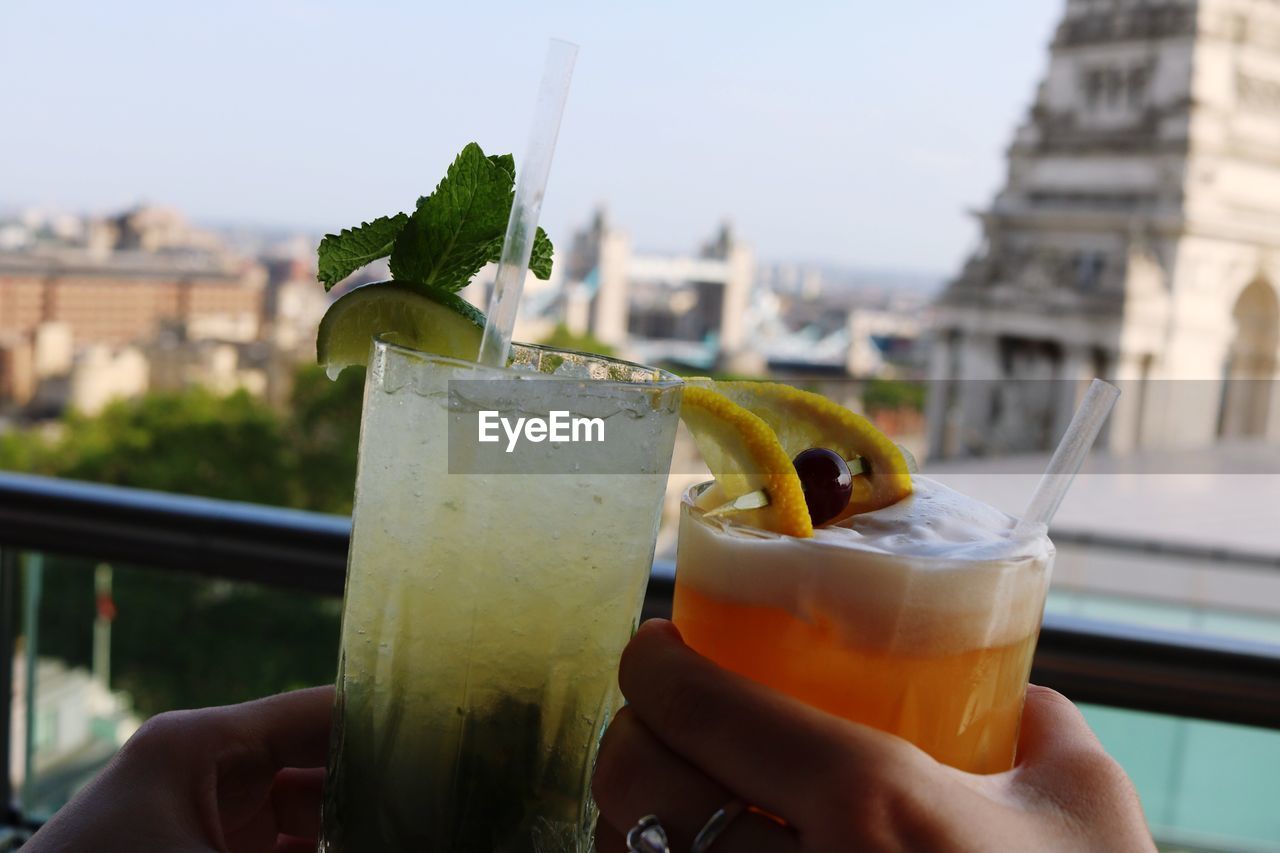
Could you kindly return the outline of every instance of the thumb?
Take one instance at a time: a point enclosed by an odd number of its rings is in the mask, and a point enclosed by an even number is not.
[[[1061,761],[1063,757],[1081,751],[1102,751],[1102,746],[1077,707],[1062,694],[1054,690],[1036,685],[1028,685],[1017,750],[1019,767],[1032,768]]]
[[[1050,804],[1055,815],[1073,816],[1077,831],[1080,826],[1111,827],[1109,845],[1118,850],[1154,850],[1136,789],[1120,765],[1109,756],[1077,707],[1061,694],[1048,688],[1031,685],[1028,689],[1019,744],[1019,757],[1011,781],[1014,795],[1034,809]]]
[[[1029,684],[1023,718],[1013,784],[1024,796],[1041,801],[1047,798],[1062,806],[1086,813],[1095,810],[1092,800],[1108,792],[1136,801],[1136,793],[1131,782],[1118,763],[1109,756],[1077,707],[1063,695],[1050,689]]]

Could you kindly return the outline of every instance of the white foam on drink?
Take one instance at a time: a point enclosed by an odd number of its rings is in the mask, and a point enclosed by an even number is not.
[[[990,505],[967,496],[926,477],[913,476],[913,494],[893,505],[873,512],[853,516],[837,526],[816,529],[815,533],[824,539],[850,547],[868,548],[890,554],[962,559],[1005,559],[1042,553],[1048,544],[1044,537],[1011,539],[1017,519]]]
[[[682,514],[677,572],[680,583],[721,601],[781,609],[810,624],[831,625],[850,644],[926,654],[1002,645],[1021,640],[1038,629],[1054,549],[1047,537],[1010,538],[1017,519],[924,477],[915,476],[913,495],[890,507],[853,517],[840,525],[818,529],[810,540],[787,537],[703,516],[695,507]]]

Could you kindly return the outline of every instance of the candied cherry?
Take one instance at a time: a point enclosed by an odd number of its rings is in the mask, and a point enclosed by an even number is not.
[[[813,526],[817,527],[834,519],[847,507],[852,495],[852,475],[849,465],[838,453],[826,448],[811,448],[798,453],[792,461],[800,481]]]

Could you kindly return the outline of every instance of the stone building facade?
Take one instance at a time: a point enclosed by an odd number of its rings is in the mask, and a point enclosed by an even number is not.
[[[31,401],[42,381],[54,375],[41,368],[37,353],[54,330],[65,340],[66,357],[91,347],[121,348],[148,343],[164,331],[192,339],[210,339],[246,343],[258,339],[263,313],[264,272],[257,264],[225,261],[207,256],[164,255],[138,251],[121,251],[99,254],[79,249],[63,249],[48,251],[0,254],[0,402],[21,407]]]
[[[1280,339],[1280,3],[1268,0],[1068,0],[1034,104],[1008,151],[1008,181],[980,215],[983,243],[935,305],[928,419],[932,455],[943,457],[1049,449],[1065,426],[1088,378],[1098,376],[1119,382],[1125,392],[1103,440],[1112,449],[1196,447],[1238,438],[1280,440],[1280,393],[1274,392]]]
[[[42,323],[66,323],[77,343],[129,343],[151,335],[165,323],[217,328],[222,336],[246,340],[257,337],[265,277],[255,268],[225,268],[208,263],[187,263],[152,255],[112,255],[102,259],[82,258],[70,253],[61,253],[0,255],[0,333],[31,333]]]

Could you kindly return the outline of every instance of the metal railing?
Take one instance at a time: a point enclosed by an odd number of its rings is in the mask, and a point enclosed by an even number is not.
[[[343,592],[350,523],[349,518],[250,504],[0,472],[0,548],[41,551],[271,585],[337,595]]]
[[[350,521],[344,517],[0,472],[0,638],[11,650],[16,621],[16,552],[31,550],[336,595],[342,594]],[[1076,701],[1211,720],[1280,729],[1280,647],[1194,634],[1049,615],[1040,634],[1032,680],[1058,689]],[[669,615],[673,589],[670,570],[654,573],[645,603],[646,616]],[[12,654],[0,654],[0,732],[9,732]],[[9,738],[0,736],[0,768],[8,768]],[[0,803],[9,803],[8,773],[0,773]],[[1108,547],[1124,547],[1122,540],[1108,540]]]

